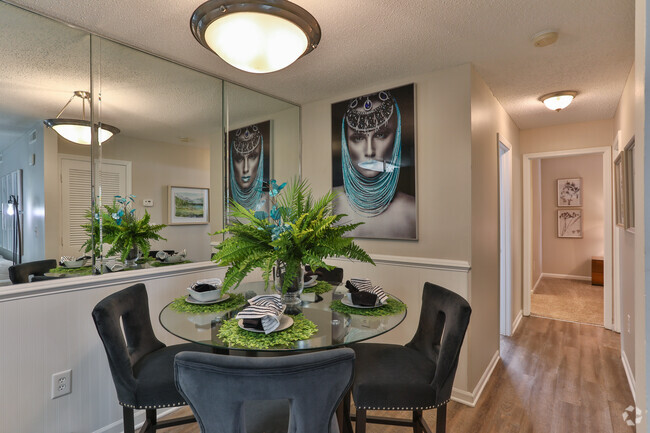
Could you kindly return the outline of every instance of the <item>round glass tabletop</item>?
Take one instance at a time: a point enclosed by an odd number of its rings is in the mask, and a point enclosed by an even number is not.
[[[242,307],[226,311],[199,313],[180,312],[171,308],[172,302],[164,307],[159,316],[160,323],[170,333],[184,340],[214,347],[217,350],[228,350],[262,352],[321,350],[342,346],[366,340],[384,334],[399,325],[406,316],[406,309],[396,314],[380,316],[341,313],[331,310],[330,306],[333,301],[342,299],[348,291],[344,286],[333,284],[330,291],[318,295],[302,293],[303,300],[297,311],[291,311],[290,314],[301,313],[318,327],[318,331],[307,339],[298,341],[290,345],[265,349],[253,349],[242,347],[230,346],[219,338],[218,333],[224,321],[235,317]],[[230,290],[231,294],[243,294],[248,298],[258,294],[272,293],[272,288],[265,292],[264,282],[243,283],[236,289]],[[400,300],[391,295],[393,299]]]

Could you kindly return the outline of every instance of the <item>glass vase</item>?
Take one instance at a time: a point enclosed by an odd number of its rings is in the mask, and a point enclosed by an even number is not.
[[[136,263],[138,258],[138,250],[137,246],[131,249],[127,255],[124,263],[126,268],[135,267]]]
[[[282,303],[290,308],[298,306],[301,304],[300,296],[304,288],[304,267],[300,265],[300,270],[287,289],[283,292],[282,288],[284,284],[286,267],[285,263],[278,261],[274,269],[274,285],[277,292],[281,295]]]

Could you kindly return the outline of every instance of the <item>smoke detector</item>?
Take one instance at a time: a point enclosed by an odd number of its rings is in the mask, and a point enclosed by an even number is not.
[[[552,44],[556,42],[558,38],[558,33],[554,31],[544,30],[533,35],[532,40],[535,47],[544,47]]]

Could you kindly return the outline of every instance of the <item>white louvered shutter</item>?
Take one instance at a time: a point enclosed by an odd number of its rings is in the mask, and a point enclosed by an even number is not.
[[[86,211],[90,209],[91,203],[90,159],[73,159],[61,158],[62,204],[62,236],[61,255],[77,256],[81,254],[80,248],[86,240],[88,235],[80,225],[88,223],[85,217]],[[130,164],[126,162],[115,161],[115,162],[103,162],[101,166],[100,179],[97,189],[101,192],[102,204],[112,204],[115,195],[125,196],[129,193],[127,179],[130,175]]]

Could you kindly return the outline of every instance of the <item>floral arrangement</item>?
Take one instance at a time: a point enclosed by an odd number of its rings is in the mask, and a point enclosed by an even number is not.
[[[231,235],[218,245],[212,260],[222,266],[229,266],[223,282],[222,293],[226,293],[232,287],[238,286],[242,279],[254,269],[260,268],[267,287],[274,266],[283,266],[285,271],[281,292],[286,293],[296,278],[300,277],[302,267],[307,264],[313,269],[324,268],[333,269],[323,261],[329,257],[345,257],[374,264],[370,256],[349,237],[344,237],[345,233],[354,229],[362,223],[342,224],[341,220],[347,215],[332,213],[335,194],[331,191],[318,200],[314,199],[306,181],[294,180],[288,187],[286,183],[279,185],[273,179],[269,185],[270,212],[254,211],[245,208],[233,200],[230,205],[231,216],[236,220],[231,225],[213,234],[227,233]]]
[[[137,247],[146,258],[150,249],[150,240],[167,240],[157,233],[167,226],[163,224],[150,224],[150,216],[146,210],[143,218],[138,218],[134,206],[135,195],[130,195],[126,197],[115,196],[113,204],[105,206],[105,211],[87,212],[87,219],[95,218],[96,224],[91,222],[82,226],[87,232],[96,238],[94,254],[99,258],[99,239],[103,242],[112,246],[106,255],[120,254],[122,261],[126,260],[131,252]],[[82,247],[86,253],[92,250],[92,239],[89,238]],[[102,233],[100,238],[99,227],[101,222]]]

